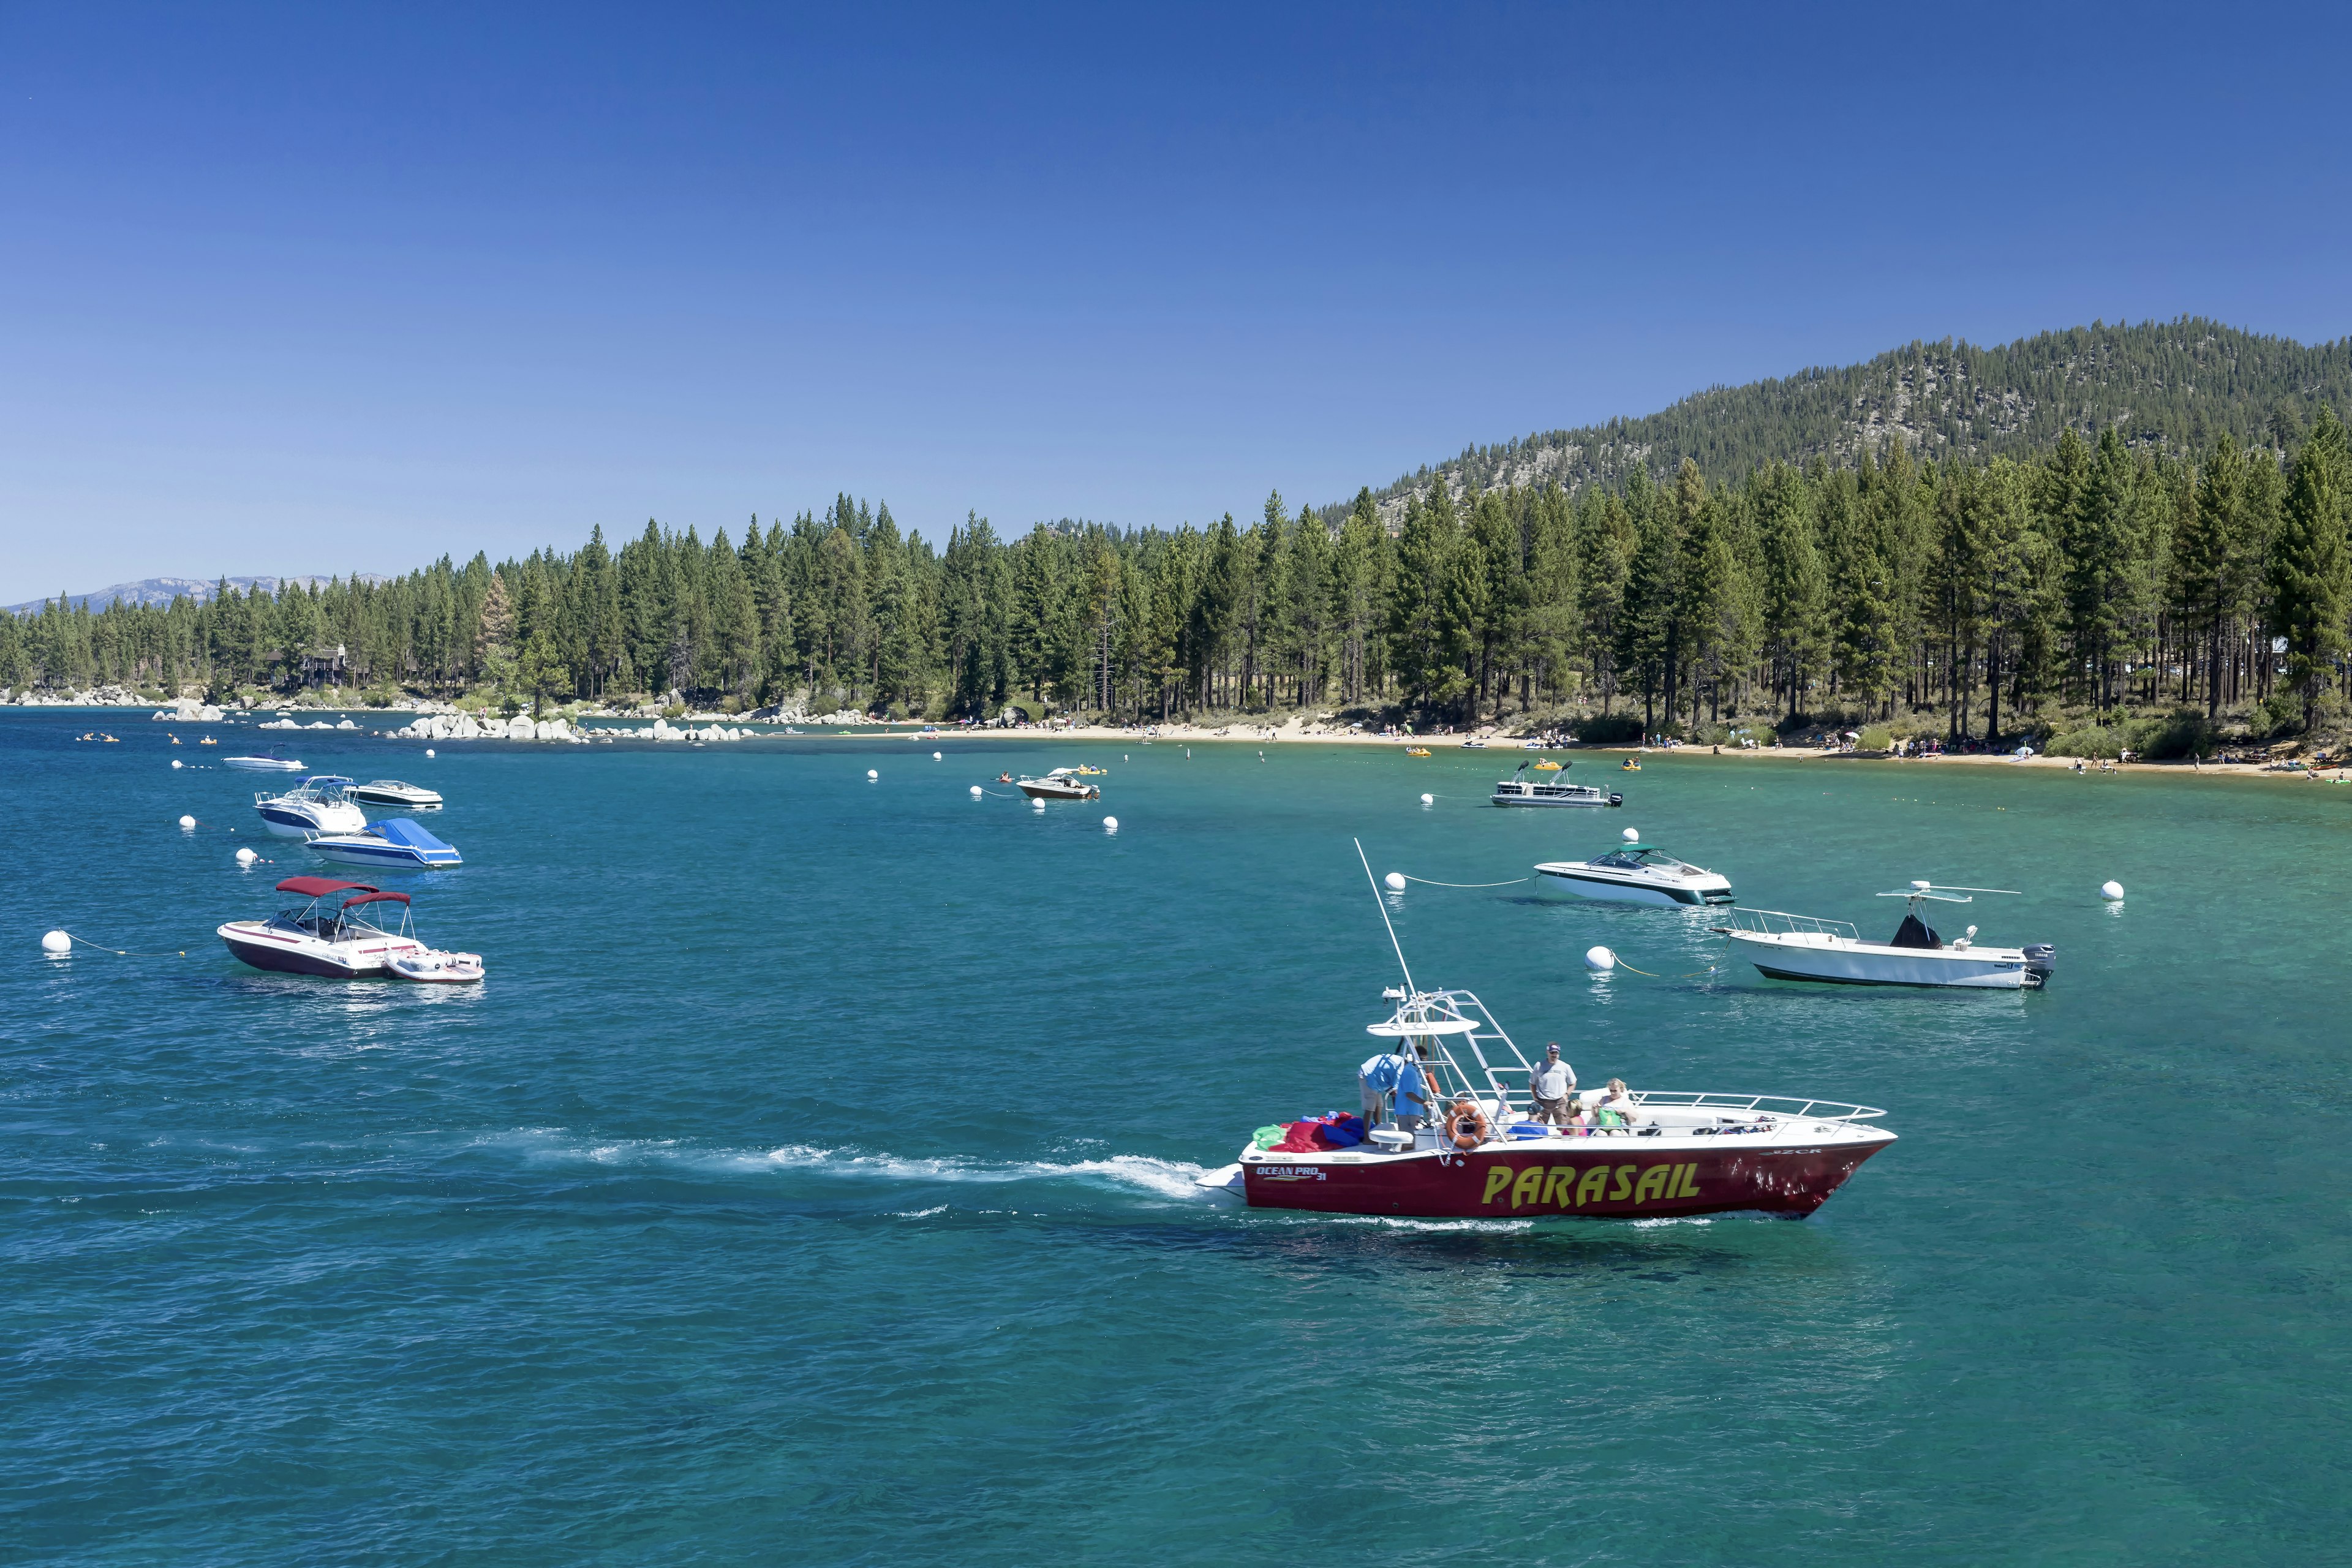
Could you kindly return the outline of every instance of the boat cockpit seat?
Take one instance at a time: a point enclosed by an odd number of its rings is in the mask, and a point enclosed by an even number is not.
[[[1945,945],[1937,934],[1919,920],[1916,914],[1907,914],[1888,945],[1899,948],[1937,949]]]

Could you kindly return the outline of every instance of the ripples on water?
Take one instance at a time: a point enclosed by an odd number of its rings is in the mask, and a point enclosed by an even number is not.
[[[1618,813],[1558,817],[1481,807],[1495,758],[1286,748],[1054,747],[1111,766],[1103,805],[1047,811],[966,792],[1045,747],[823,741],[683,751],[331,744],[312,764],[422,777],[455,803],[434,822],[469,866],[409,880],[425,935],[489,956],[479,992],[278,979],[239,969],[209,934],[300,862],[235,869],[252,780],[168,766],[161,724],[81,747],[71,719],[0,713],[15,869],[0,887],[0,1258],[7,1274],[0,1557],[66,1563],[1328,1562],[1747,1563],[2321,1561],[2339,1553],[2347,1229],[2334,1150],[2345,1110],[2336,887],[2352,803],[2319,787],[1676,757],[1653,760]],[[1597,1224],[1305,1218],[1233,1208],[1192,1186],[1263,1121],[1345,1105],[1391,961],[1348,838],[1361,834],[1377,868],[1469,883],[1600,847],[1623,825],[1732,877],[1744,901],[1891,925],[1897,907],[1864,896],[1914,876],[2029,889],[1967,910],[1990,941],[2055,940],[2058,982],[2046,995],[1958,997],[1775,986],[1728,965],[1701,917],[1418,887],[1391,904],[1420,980],[1476,988],[1526,1043],[1559,1038],[1585,1081],[1843,1096],[1886,1106],[1902,1138],[1812,1220]],[[49,926],[187,959],[40,958]],[[1587,978],[1576,957],[1597,941],[1669,979]],[[2133,890],[2119,912],[2092,894],[2111,875]]]

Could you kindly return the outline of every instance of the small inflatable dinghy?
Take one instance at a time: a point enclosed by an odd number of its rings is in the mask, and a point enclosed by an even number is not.
[[[387,961],[387,970],[394,978],[420,983],[457,984],[478,982],[484,978],[484,965],[479,954],[433,950],[407,952]]]

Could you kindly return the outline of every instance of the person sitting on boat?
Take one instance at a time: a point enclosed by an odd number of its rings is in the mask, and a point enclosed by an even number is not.
[[[1545,1059],[1533,1068],[1530,1079],[1530,1090],[1534,1104],[1534,1121],[1563,1126],[1573,1118],[1574,1110],[1571,1101],[1577,1089],[1572,1068],[1561,1057],[1558,1043],[1547,1044]]]
[[[1631,1124],[1633,1103],[1623,1079],[1612,1078],[1589,1108],[1591,1115],[1591,1124],[1600,1128],[1622,1127]]]

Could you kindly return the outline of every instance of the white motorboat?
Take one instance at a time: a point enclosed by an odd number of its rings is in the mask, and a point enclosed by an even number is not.
[[[387,962],[387,973],[394,978],[423,984],[463,984],[479,982],[485,975],[483,962],[479,954],[436,950],[425,950],[394,956]]]
[[[229,769],[259,772],[302,773],[307,765],[300,761],[280,758],[273,752],[268,754],[226,757],[220,759],[219,765]],[[208,736],[200,744],[215,744]]]
[[[440,809],[445,804],[443,796],[437,792],[397,780],[379,779],[346,786],[344,793],[347,798],[367,804],[396,805],[411,809]]]
[[[297,876],[279,882],[276,889],[309,901],[282,910],[266,920],[230,921],[216,931],[237,960],[262,970],[333,978],[352,978],[383,974],[391,959],[426,949],[411,930],[409,895],[319,877]],[[376,923],[394,906],[400,910],[397,930]]]
[[[1762,974],[1771,978],[1835,984],[1980,989],[2039,989],[2045,985],[2054,966],[2054,947],[2046,943],[2011,948],[1976,945],[1977,926],[1968,926],[1963,936],[1948,942],[1919,917],[1923,901],[1969,903],[1975,893],[2006,893],[2006,889],[1942,888],[1916,879],[1908,888],[1877,895],[1907,900],[1907,910],[1895,935],[1885,943],[1863,942],[1853,924],[1763,910],[1730,910],[1731,924],[1712,928],[1739,946]]]
[[[362,808],[345,797],[344,791],[352,781],[338,775],[311,775],[293,789],[281,793],[259,792],[255,795],[256,806],[270,834],[282,837],[306,839],[323,835],[362,833],[369,824]]]
[[[307,848],[325,860],[378,870],[406,870],[457,868],[463,863],[459,852],[408,818],[387,818],[370,825],[359,832],[319,836],[308,840]]]
[[[1640,843],[1637,830],[1626,829],[1622,845],[1589,861],[1540,863],[1534,868],[1542,890],[1569,893],[1586,899],[1654,906],[1703,906],[1732,903],[1733,896],[1727,877],[1680,860],[1656,847]]]
[[[1492,804],[1500,806],[1622,806],[1622,795],[1591,786],[1566,783],[1565,778],[1528,780],[1520,776],[1531,765],[1523,762],[1511,778],[1497,782],[1491,798]],[[1561,764],[1563,771],[1573,764]]]
[[[1017,787],[1032,798],[1043,800],[1083,800],[1099,798],[1099,787],[1077,776],[1077,769],[1062,767],[1051,770],[1047,774],[1036,777],[1024,776],[1017,781]]]

